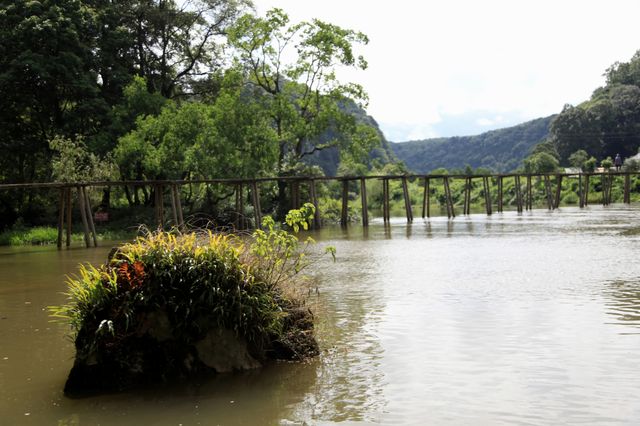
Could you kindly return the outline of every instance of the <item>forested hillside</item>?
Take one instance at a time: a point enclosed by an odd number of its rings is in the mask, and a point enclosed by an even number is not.
[[[550,139],[556,149],[560,162],[566,162],[573,153],[582,150],[599,160],[619,154],[624,158],[635,155],[640,145],[640,50],[627,62],[616,62],[605,72],[606,82],[605,86],[596,89],[589,100],[576,106],[567,105],[554,121],[551,127]]]
[[[532,147],[542,141],[548,136],[550,124],[555,115],[543,118],[537,119],[512,127],[486,132],[479,135],[439,138],[397,143],[391,143],[391,147],[398,158],[405,163],[410,170],[420,173],[427,173],[437,168],[456,169],[461,169],[469,166],[475,169],[480,167],[491,169],[497,172],[504,172],[513,170],[521,166],[524,158],[529,154]]]

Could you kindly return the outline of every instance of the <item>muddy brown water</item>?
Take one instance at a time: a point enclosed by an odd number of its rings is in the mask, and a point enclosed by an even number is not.
[[[65,275],[75,272],[79,262],[101,263],[110,248],[58,250],[47,247],[0,249],[0,425],[122,425],[210,425],[331,424],[534,425],[580,424],[585,425],[640,425],[640,206],[617,206],[563,209],[553,212],[513,213],[419,220],[410,225],[397,218],[388,228],[375,221],[370,227],[326,228],[313,235],[321,246],[332,243],[337,249],[337,263],[321,258],[312,269],[318,284],[319,336],[324,353],[316,360],[303,364],[274,364],[250,373],[222,375],[206,380],[81,399],[66,399],[61,390],[72,363],[73,347],[61,325],[50,323],[45,306],[62,303]]]

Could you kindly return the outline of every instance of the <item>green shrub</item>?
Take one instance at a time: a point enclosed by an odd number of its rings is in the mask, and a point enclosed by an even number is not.
[[[69,323],[75,336],[77,358],[65,390],[72,392],[85,385],[90,376],[94,387],[102,389],[121,388],[133,383],[174,376],[190,375],[210,368],[201,352],[200,345],[214,331],[222,330],[233,335],[246,346],[248,355],[260,361],[270,358],[298,359],[317,354],[310,312],[301,297],[304,277],[299,274],[308,263],[306,253],[312,241],[300,242],[296,236],[278,228],[269,216],[263,222],[264,230],[256,230],[251,239],[228,234],[202,233],[176,234],[161,232],[154,233],[114,250],[107,263],[99,267],[81,266],[79,276],[69,279],[69,304],[50,308],[53,315]],[[307,227],[314,210],[311,204],[287,214],[287,224],[295,230]]]

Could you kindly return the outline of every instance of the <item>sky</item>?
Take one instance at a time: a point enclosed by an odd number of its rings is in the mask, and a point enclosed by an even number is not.
[[[368,112],[379,124],[388,140],[398,142],[436,137],[477,134],[560,112],[565,104],[575,105],[589,98],[594,89],[604,84],[603,73],[614,63],[628,61],[640,47],[640,33],[637,22],[640,15],[640,1],[636,0],[421,0],[253,0],[259,15],[274,7],[283,9],[294,23],[315,18],[367,34],[371,42],[360,49],[370,65],[366,71],[341,70],[338,75],[342,81],[363,84],[369,95]]]

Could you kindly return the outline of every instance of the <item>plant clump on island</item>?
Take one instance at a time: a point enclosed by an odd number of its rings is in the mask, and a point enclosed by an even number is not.
[[[254,368],[271,359],[300,360],[317,355],[319,350],[314,336],[312,312],[305,304],[305,277],[300,273],[308,263],[306,256],[311,239],[301,243],[293,233],[277,229],[273,220],[267,216],[261,230],[256,230],[251,238],[208,232],[181,234],[157,232],[113,250],[106,264],[99,267],[81,266],[79,276],[69,279],[69,304],[51,308],[53,315],[69,322],[75,334],[76,358],[65,387],[65,393],[73,395],[90,392],[118,390],[145,383],[188,377],[209,372],[225,372]],[[300,209],[289,212],[285,221],[295,231],[307,225],[314,212],[313,205],[307,204]]]

